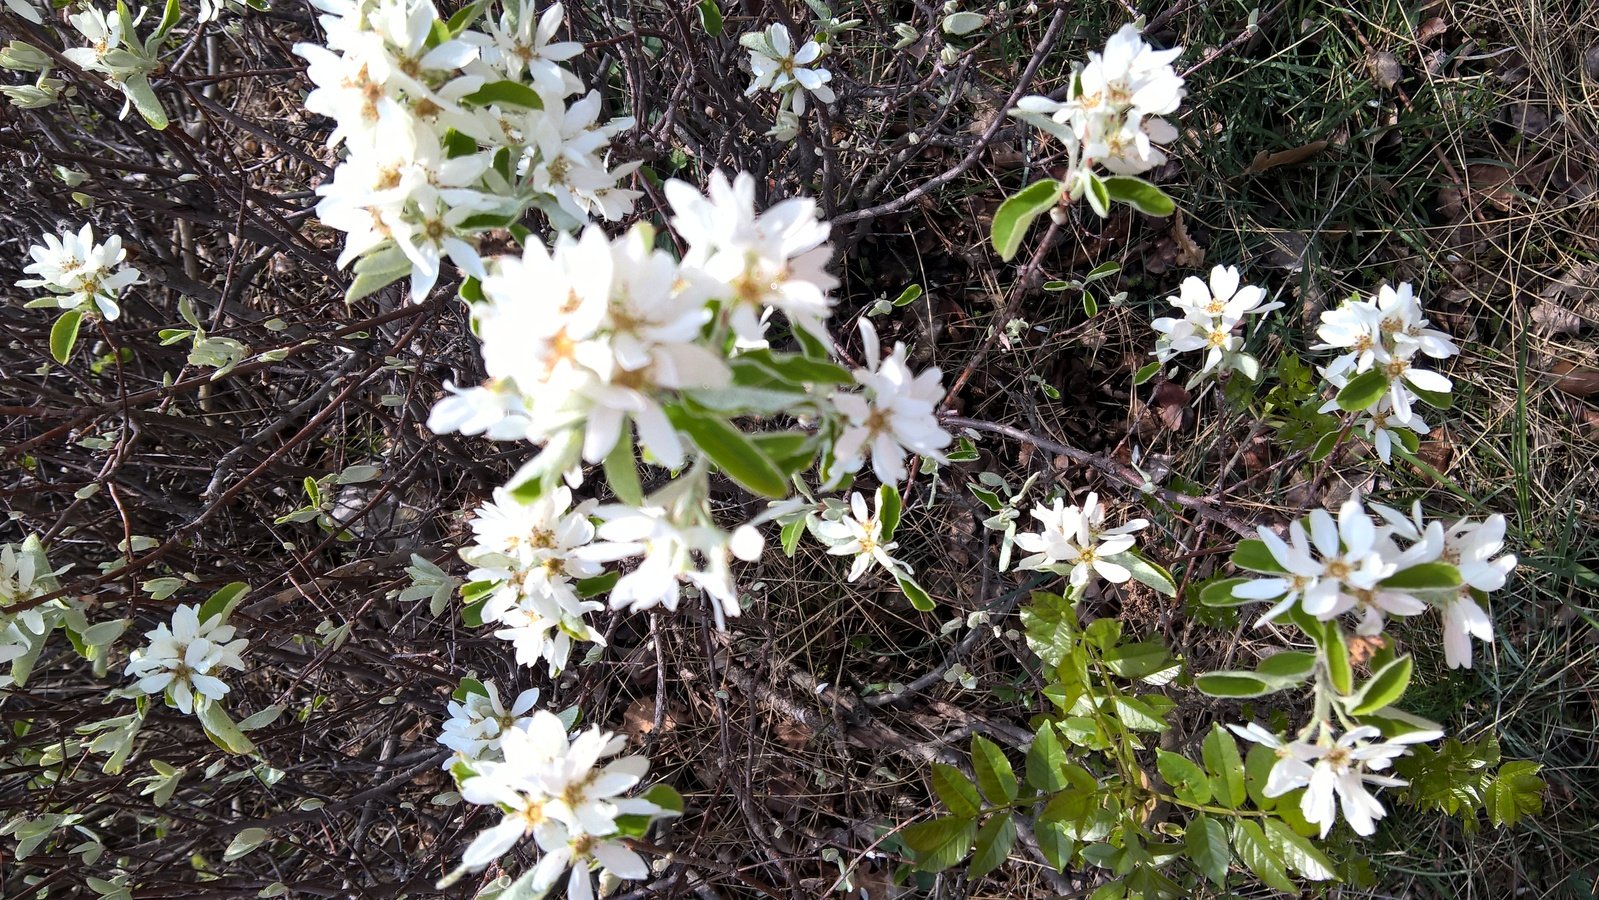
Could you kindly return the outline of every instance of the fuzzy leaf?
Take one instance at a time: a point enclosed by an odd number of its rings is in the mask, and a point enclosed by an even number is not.
[[[1102,179],[1110,200],[1126,204],[1145,214],[1158,217],[1169,217],[1175,211],[1175,204],[1172,198],[1155,185],[1143,179],[1131,176],[1115,175]]]

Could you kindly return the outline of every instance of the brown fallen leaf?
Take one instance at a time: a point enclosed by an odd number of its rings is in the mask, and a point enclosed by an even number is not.
[[[1264,151],[1259,152],[1246,170],[1245,174],[1258,174],[1276,167],[1301,163],[1330,146],[1328,140],[1318,140],[1297,147],[1272,153]]]
[[[1422,22],[1415,35],[1417,43],[1424,44],[1436,37],[1440,36],[1448,30],[1447,22],[1441,17],[1435,16]]]
[[[1455,450],[1451,435],[1446,428],[1439,427],[1432,431],[1428,439],[1419,443],[1416,457],[1440,473],[1448,473],[1454,456]]]
[[[1157,419],[1166,429],[1176,431],[1185,430],[1192,425],[1195,415],[1190,405],[1191,396],[1189,391],[1175,381],[1163,380],[1154,387],[1150,403]]]
[[[1403,68],[1396,55],[1387,51],[1377,51],[1372,53],[1368,60],[1373,81],[1385,90],[1392,90],[1403,76]]]
[[[623,716],[622,732],[634,738],[639,738],[654,732],[655,700],[641,697],[632,702],[625,710]],[[677,722],[669,706],[663,716],[661,730],[663,734],[675,729]]]
[[[1179,265],[1189,267],[1202,267],[1207,252],[1193,240],[1186,229],[1182,212],[1179,208],[1173,215],[1171,234],[1176,246],[1175,262]]]
[[[1551,372],[1556,376],[1553,386],[1559,391],[1580,398],[1585,398],[1599,392],[1599,370],[1579,366],[1568,361],[1560,360],[1550,365]]]

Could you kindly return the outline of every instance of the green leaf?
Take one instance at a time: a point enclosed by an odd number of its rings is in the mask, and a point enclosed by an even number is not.
[[[77,310],[69,310],[61,315],[52,326],[49,337],[49,347],[51,355],[58,363],[65,364],[70,358],[78,336],[83,313]]]
[[[215,592],[202,604],[198,614],[199,622],[203,624],[219,614],[224,622],[249,589],[249,585],[243,581],[229,583]]]
[[[1346,709],[1355,716],[1370,714],[1391,704],[1404,694],[1412,674],[1413,658],[1408,654],[1392,661],[1375,672],[1372,676],[1346,704]]]
[[[1264,796],[1264,789],[1269,779],[1270,772],[1278,760],[1273,749],[1264,745],[1251,743],[1245,765],[1245,776],[1246,790],[1249,798],[1257,808],[1268,811],[1277,805],[1279,798]]]
[[[1026,233],[1036,218],[1056,205],[1060,197],[1063,185],[1052,179],[1046,179],[1028,186],[1005,200],[995,213],[991,231],[992,243],[1002,260],[1009,261],[1015,256]]]
[[[1245,768],[1233,735],[1218,724],[1213,724],[1211,731],[1206,737],[1202,746],[1202,755],[1206,768],[1214,777],[1215,795],[1219,801],[1230,808],[1239,808],[1247,798]]]
[[[1259,697],[1275,692],[1278,688],[1251,672],[1243,671],[1218,671],[1199,675],[1195,680],[1195,685],[1201,692],[1213,697],[1237,699]]]
[[[410,270],[408,266],[403,269],[382,269],[371,271],[357,271],[356,276],[352,281],[345,298],[347,303],[353,303],[370,295],[409,275]]]
[[[1007,858],[1017,836],[1017,829],[1009,810],[989,818],[977,832],[975,848],[968,870],[970,876],[977,877],[997,869]]]
[[[1039,728],[1028,750],[1025,765],[1025,777],[1028,784],[1044,792],[1057,792],[1068,785],[1064,772],[1067,758],[1052,723],[1046,720]]]
[[[1018,797],[1019,786],[1011,764],[997,745],[980,735],[974,735],[971,748],[971,756],[978,786],[989,801],[996,804],[1007,804]]]
[[[1083,173],[1085,185],[1085,190],[1084,194],[1094,212],[1102,218],[1108,217],[1110,208],[1110,196],[1104,181],[1101,177],[1091,172]]]
[[[1303,651],[1284,651],[1272,655],[1261,661],[1256,668],[1257,673],[1285,687],[1301,682],[1313,672],[1317,661],[1317,654]]]
[[[920,284],[912,284],[903,290],[901,294],[893,301],[892,305],[897,308],[906,306],[918,299],[923,295],[924,291]]]
[[[239,754],[253,753],[254,745],[238,728],[218,702],[207,700],[203,700],[196,705],[195,711],[208,737],[218,746],[230,753]]]
[[[977,831],[976,823],[973,819],[949,816],[910,825],[901,831],[900,835],[905,845],[915,852],[918,871],[938,872],[946,869],[965,858],[971,847]]]
[[[1231,858],[1225,827],[1216,820],[1201,814],[1190,822],[1184,835],[1184,845],[1189,858],[1200,872],[1218,887],[1224,886]]]
[[[1084,292],[1083,297],[1083,309],[1086,317],[1091,318],[1098,314],[1098,305],[1097,301],[1090,293]]]
[[[997,512],[1004,508],[1005,503],[996,492],[982,487],[976,482],[971,482],[966,485],[970,492],[991,511]]]
[[[1176,596],[1177,590],[1173,577],[1164,568],[1150,561],[1135,551],[1129,551],[1108,556],[1107,560],[1123,566],[1128,569],[1134,579],[1167,596]]]
[[[1453,398],[1451,392],[1434,392],[1420,389],[1407,384],[1412,393],[1435,409],[1446,410],[1453,408]],[[1401,432],[1407,434],[1410,432]]]
[[[469,696],[474,695],[488,697],[489,693],[486,686],[480,680],[469,677],[463,677],[459,685],[452,694],[452,699],[458,702],[464,702]]]
[[[151,127],[156,130],[164,130],[169,123],[167,115],[144,74],[136,74],[128,77],[121,82],[122,89],[134,107]]]
[[[462,611],[462,620],[464,625],[474,628],[483,626],[482,610],[486,604],[486,599],[466,604]]]
[[[613,571],[596,576],[579,580],[576,584],[578,595],[584,599],[588,599],[609,592],[620,578],[620,573]]]
[[[1375,368],[1351,379],[1337,394],[1336,401],[1339,408],[1346,411],[1355,412],[1365,410],[1377,402],[1388,389],[1388,377],[1382,369]]]
[[[1209,582],[1202,587],[1198,594],[1199,603],[1204,606],[1221,608],[1243,606],[1257,601],[1234,596],[1233,588],[1253,580],[1244,578],[1228,578]]]
[[[799,518],[784,525],[780,532],[780,542],[785,555],[791,559],[794,555],[799,541],[804,532],[805,522],[803,518]]]
[[[1323,624],[1321,639],[1317,642],[1322,648],[1328,671],[1329,678],[1335,690],[1342,695],[1348,695],[1353,689],[1353,672],[1346,640],[1341,627],[1336,620],[1330,620]]]
[[[1487,787],[1484,796],[1484,805],[1491,824],[1502,827],[1513,826],[1524,817],[1541,814],[1543,807],[1543,794],[1547,783],[1535,774],[1542,769],[1540,764],[1524,760],[1514,760],[1503,764]]]
[[[1109,199],[1126,204],[1145,214],[1158,217],[1170,216],[1175,211],[1175,204],[1172,198],[1155,185],[1143,179],[1131,176],[1113,175],[1102,179]]]
[[[651,786],[643,795],[643,799],[671,812],[682,814],[686,808],[683,798],[677,790],[669,785],[662,783],[658,783]]]
[[[1083,277],[1083,284],[1092,283],[1120,272],[1122,267],[1119,263],[1113,261],[1100,264],[1093,269]]]
[[[964,818],[975,818],[981,810],[981,801],[976,788],[961,771],[950,765],[933,762],[931,778],[934,792],[953,815]]]
[[[688,435],[705,455],[731,478],[754,493],[773,498],[781,498],[787,495],[788,481],[772,461],[763,454],[751,440],[724,419],[706,414],[694,414],[677,405],[671,405],[666,411],[674,426]]]
[[[1068,868],[1076,848],[1075,843],[1069,833],[1066,825],[1058,821],[1039,821],[1035,827],[1035,834],[1039,847],[1049,864],[1058,871],[1065,872]]]
[[[1128,728],[1140,731],[1161,732],[1170,728],[1163,719],[1145,700],[1126,696],[1118,695],[1112,701],[1118,717]]]
[[[1178,798],[1191,803],[1206,804],[1213,794],[1210,780],[1202,768],[1181,754],[1157,749],[1157,767],[1161,776],[1172,789]]]
[[[1164,644],[1158,641],[1145,641],[1118,645],[1103,653],[1102,659],[1107,669],[1120,677],[1133,680],[1142,679],[1168,668],[1172,665],[1171,658]]]
[[[1343,435],[1342,430],[1333,430],[1322,435],[1315,444],[1308,458],[1311,463],[1319,462],[1331,455],[1338,445]]]
[[[723,34],[724,26],[722,14],[715,0],[700,0],[697,6],[701,26],[710,37],[719,37]]]
[[[897,584],[916,610],[924,612],[933,610],[936,604],[926,590],[913,579],[896,571],[895,576]]]
[[[644,497],[635,454],[631,424],[624,423],[615,445],[603,460],[603,469],[606,480],[618,500],[627,505],[637,507],[642,506]]]
[[[524,84],[507,79],[486,84],[464,97],[465,101],[481,106],[495,104],[512,105],[525,108],[542,110],[544,106],[543,100],[536,91]]]
[[[1133,385],[1138,386],[1147,382],[1161,371],[1161,364],[1158,360],[1147,364],[1139,369],[1138,369],[1133,378]]]
[[[270,837],[270,833],[266,828],[253,827],[244,829],[235,834],[223,853],[223,861],[230,862],[239,859],[253,851]]]
[[[892,484],[883,484],[878,487],[876,494],[876,502],[879,512],[879,520],[881,527],[882,541],[886,542],[891,540],[901,519],[902,509],[901,497],[896,486]]]
[[[1459,569],[1449,563],[1439,561],[1418,564],[1397,572],[1382,582],[1380,586],[1397,590],[1440,590],[1456,588],[1461,584]]]
[[[1240,860],[1267,886],[1281,892],[1298,895],[1298,888],[1288,877],[1281,860],[1270,846],[1260,826],[1251,821],[1240,818],[1235,821],[1233,831],[1233,844]]]
[[[1286,866],[1308,879],[1316,881],[1339,880],[1332,862],[1306,838],[1298,834],[1278,819],[1268,817],[1263,819],[1266,839],[1272,850],[1282,859]]]
[[[765,455],[771,459],[783,471],[791,475],[804,469],[815,458],[815,446],[812,442],[811,436],[803,432],[770,432],[754,435],[752,439]]]
[[[1273,574],[1283,574],[1287,571],[1277,561],[1264,542],[1258,539],[1247,539],[1239,542],[1230,558],[1231,562],[1235,567],[1255,572]]]

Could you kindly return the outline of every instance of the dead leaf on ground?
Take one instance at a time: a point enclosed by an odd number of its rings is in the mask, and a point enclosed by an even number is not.
[[[1183,215],[1180,209],[1174,212],[1171,232],[1176,248],[1175,262],[1180,266],[1193,267],[1202,267],[1207,252],[1193,240],[1186,228]]]
[[[1152,409],[1158,422],[1167,429],[1175,431],[1185,430],[1192,425],[1195,415],[1190,405],[1191,396],[1189,391],[1181,385],[1173,381],[1163,380],[1154,387],[1150,403]]]
[[[1546,133],[1554,125],[1554,118],[1546,107],[1520,101],[1514,101],[1501,107],[1498,114],[1498,120],[1507,125],[1523,136],[1536,137]]]
[[[814,730],[803,723],[791,720],[785,720],[777,723],[773,733],[776,739],[791,750],[798,750],[804,748],[810,741],[814,735]]]
[[[1445,33],[1448,29],[1447,22],[1441,17],[1436,16],[1426,20],[1419,26],[1415,37],[1418,43],[1423,44]]]
[[[623,715],[622,732],[634,738],[640,738],[653,732],[656,706],[654,700],[646,698],[639,698],[629,705]],[[661,733],[668,733],[677,727],[677,721],[669,706],[663,713]]]
[[[1588,48],[1585,53],[1583,59],[1583,70],[1585,75],[1589,78],[1595,80],[1599,80],[1599,43]]]
[[[1556,389],[1564,393],[1581,398],[1585,398],[1599,392],[1599,370],[1581,366],[1564,360],[1557,360],[1549,367],[1555,378],[1553,385]]]
[[[1246,170],[1245,174],[1257,174],[1276,167],[1300,163],[1316,155],[1329,146],[1328,140],[1318,140],[1297,147],[1272,153],[1264,151],[1259,152]]]
[[[1403,68],[1396,55],[1387,51],[1375,51],[1368,59],[1368,64],[1371,70],[1371,77],[1376,84],[1385,90],[1392,90],[1403,76]]]
[[[1452,436],[1446,428],[1440,427],[1432,431],[1428,439],[1420,442],[1415,456],[1438,472],[1446,474],[1450,468],[1455,452]]]

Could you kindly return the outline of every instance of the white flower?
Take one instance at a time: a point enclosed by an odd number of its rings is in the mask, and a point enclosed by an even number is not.
[[[470,435],[483,434],[493,441],[525,439],[528,434],[529,420],[520,396],[511,390],[508,382],[491,382],[485,385],[461,388],[448,381],[444,385],[447,395],[435,404],[427,420],[427,427],[436,434],[459,433]]]
[[[1444,395],[1452,390],[1452,381],[1439,373],[1417,367],[1413,360],[1419,354],[1439,359],[1458,354],[1458,349],[1446,334],[1430,327],[1408,282],[1396,289],[1383,284],[1374,298],[1353,298],[1334,310],[1323,312],[1317,334],[1324,341],[1311,349],[1340,349],[1346,351],[1321,370],[1335,387],[1343,387],[1351,377],[1379,367],[1388,381],[1389,416],[1400,425],[1407,425],[1414,419],[1412,390]],[[1322,409],[1336,408],[1335,400]]]
[[[618,839],[570,832],[561,822],[550,821],[534,830],[535,840],[544,854],[535,866],[531,887],[536,892],[548,891],[568,868],[572,868],[566,895],[569,900],[591,900],[595,895],[590,878],[590,870],[595,867],[601,869],[601,879],[635,880],[648,877],[651,871],[644,859]]]
[[[112,68],[106,64],[106,56],[122,48],[123,40],[121,17],[114,13],[108,16],[105,12],[91,6],[78,13],[67,16],[69,23],[91,43],[89,47],[68,48],[62,52],[64,56],[84,69],[112,74]]]
[[[1269,772],[1263,792],[1268,797],[1278,797],[1296,788],[1308,784],[1314,772],[1311,766],[1295,752],[1295,748],[1301,746],[1298,742],[1289,743],[1252,721],[1244,726],[1228,724],[1227,728],[1239,736],[1267,747],[1273,751],[1277,759]]]
[[[536,0],[516,0],[507,4],[499,19],[488,26],[489,40],[485,49],[493,53],[495,63],[500,66],[506,79],[519,80],[524,70],[541,94],[563,97],[576,91],[570,87],[576,78],[560,64],[579,55],[584,50],[580,42],[553,42],[565,16],[562,3],[553,3],[539,16],[536,10]]]
[[[32,305],[47,305],[94,314],[113,321],[119,318],[121,311],[116,299],[124,289],[141,281],[141,275],[134,269],[123,264],[126,256],[121,237],[113,235],[100,245],[94,241],[92,225],[86,224],[75,234],[67,230],[58,236],[49,234],[42,236],[43,243],[32,246],[29,251],[33,261],[23,271],[38,277],[19,280],[16,286],[28,288],[44,287],[54,295]]]
[[[507,709],[502,703],[495,682],[491,679],[482,683],[487,694],[469,690],[462,701],[451,700],[447,705],[450,718],[445,721],[438,743],[457,752],[458,757],[470,763],[499,758],[503,736],[511,730],[525,728],[531,721],[530,712],[539,699],[539,692],[535,687],[522,691]],[[445,760],[444,768],[448,769],[457,757]]]
[[[754,78],[745,93],[746,97],[764,89],[781,94],[796,115],[802,115],[805,109],[805,95],[807,91],[824,103],[831,103],[837,98],[828,84],[833,77],[827,69],[812,65],[822,56],[822,47],[814,40],[807,42],[794,52],[788,29],[780,23],[773,23],[763,34],[744,42],[750,51],[750,63]]]
[[[711,175],[707,197],[685,182],[671,179],[663,188],[674,210],[673,227],[690,245],[684,260],[685,268],[704,275],[715,286],[706,290],[729,302],[723,310],[733,330],[744,342],[758,342],[763,336],[766,310],[775,309],[826,345],[831,340],[824,323],[832,308],[830,293],[840,283],[825,270],[833,250],[826,242],[830,226],[818,220],[815,201],[805,198],[788,198],[758,215],[755,211],[755,180],[749,173],[739,173],[731,183],[719,170]]]
[[[1491,618],[1479,603],[1475,592],[1485,593],[1500,589],[1517,564],[1517,558],[1513,553],[1494,557],[1502,549],[1505,530],[1505,517],[1496,514],[1481,522],[1459,521],[1445,533],[1441,558],[1457,567],[1463,583],[1456,593],[1442,604],[1445,659],[1450,668],[1471,667],[1473,663],[1472,637],[1491,643],[1494,636]]]
[[[1149,524],[1143,519],[1135,519],[1115,528],[1105,528],[1105,512],[1096,493],[1090,492],[1081,508],[1057,499],[1052,507],[1036,506],[1031,514],[1044,526],[1038,533],[1020,532],[1015,536],[1016,546],[1034,555],[1024,558],[1018,566],[1025,569],[1054,570],[1068,569],[1070,582],[1075,589],[1082,589],[1095,574],[1113,583],[1126,583],[1132,576],[1130,570],[1116,561],[1114,557],[1132,550],[1136,540],[1133,534]]]
[[[1261,600],[1281,599],[1256,622],[1258,628],[1297,604],[1306,612],[1325,622],[1357,608],[1364,616],[1356,631],[1367,636],[1381,632],[1383,614],[1410,616],[1425,611],[1425,603],[1405,592],[1380,587],[1380,583],[1403,567],[1412,566],[1421,559],[1400,556],[1384,533],[1378,531],[1357,494],[1341,506],[1337,521],[1324,509],[1313,510],[1308,518],[1310,541],[1306,540],[1306,528],[1297,521],[1289,525],[1290,544],[1262,525],[1257,533],[1286,575],[1249,580],[1232,588],[1234,597]],[[1425,547],[1411,556],[1423,556]]]
[[[479,834],[463,855],[463,864],[474,871],[482,868],[506,852],[529,833],[542,836],[538,844],[547,852],[558,851],[560,845],[578,837],[601,838],[617,833],[616,819],[623,815],[672,815],[651,801],[620,796],[637,785],[648,770],[648,760],[641,756],[621,757],[600,765],[602,758],[614,756],[625,746],[625,738],[593,728],[569,740],[558,716],[538,710],[524,727],[505,732],[501,745],[504,761],[484,761],[475,766],[475,775],[462,782],[462,797],[470,803],[499,806],[505,813],[499,824]],[[569,860],[584,854],[570,854],[549,865],[560,869],[537,876],[547,887]],[[619,857],[613,857],[619,874],[639,870]]]
[[[1267,796],[1279,796],[1299,787],[1307,788],[1301,800],[1301,811],[1308,822],[1321,825],[1321,837],[1325,838],[1336,820],[1339,809],[1358,835],[1369,836],[1375,832],[1375,822],[1385,816],[1385,810],[1366,786],[1403,787],[1409,783],[1401,779],[1372,773],[1389,768],[1393,759],[1410,753],[1408,745],[1434,740],[1442,736],[1441,732],[1430,730],[1412,732],[1387,741],[1371,742],[1382,733],[1370,725],[1358,727],[1333,740],[1330,727],[1323,726],[1315,743],[1300,741],[1274,746],[1280,758],[1269,777],[1271,784],[1264,792]],[[1246,729],[1233,729],[1250,740],[1267,743]]]
[[[1176,111],[1184,96],[1183,80],[1170,65],[1182,48],[1158,51],[1143,41],[1136,27],[1128,23],[1109,39],[1103,53],[1093,53],[1073,82],[1071,94],[1062,102],[1039,96],[1023,97],[1009,114],[1060,138],[1071,154],[1068,178],[1072,198],[1080,197],[1086,185],[1082,177],[1097,163],[1116,174],[1136,175],[1162,164],[1167,158],[1157,145],[1171,142],[1179,136],[1175,127],[1160,117]]]
[[[1239,352],[1243,340],[1234,332],[1247,315],[1258,315],[1280,308],[1282,303],[1264,303],[1265,291],[1257,286],[1240,286],[1240,275],[1236,267],[1215,266],[1207,282],[1191,275],[1181,285],[1180,295],[1166,298],[1182,314],[1181,318],[1162,317],[1153,321],[1152,326],[1160,335],[1154,355],[1164,364],[1177,353],[1205,350],[1207,354],[1204,364],[1195,375],[1196,379],[1221,365],[1225,368],[1241,371],[1251,378],[1259,371],[1253,358]]]
[[[601,563],[642,556],[637,566],[619,579],[609,594],[611,608],[638,611],[660,606],[675,612],[684,585],[698,587],[714,600],[713,609],[720,626],[723,616],[738,616],[741,611],[737,592],[731,579],[729,536],[716,529],[702,525],[679,526],[664,507],[635,508],[615,505],[601,508],[596,512],[604,519],[597,532],[600,541],[578,552],[586,558]],[[696,563],[696,555],[705,560],[703,567]]]
[[[245,638],[234,639],[235,626],[223,624],[221,615],[213,615],[203,623],[198,620],[198,606],[181,605],[174,610],[171,626],[164,623],[145,634],[149,645],[132,652],[125,673],[138,679],[136,689],[147,694],[163,693],[183,713],[190,713],[201,700],[220,701],[229,691],[230,687],[217,676],[223,668],[245,669],[240,655],[249,643]]]
[[[869,515],[864,495],[855,491],[850,498],[850,513],[846,513],[836,520],[825,520],[818,523],[815,529],[818,536],[830,544],[827,552],[832,555],[855,556],[846,580],[854,583],[874,561],[893,577],[910,570],[904,563],[890,556],[889,552],[897,548],[897,542],[883,542],[882,503],[883,494],[879,493],[875,502],[875,508]]]
[[[836,392],[831,400],[847,421],[833,449],[837,471],[856,472],[863,464],[867,455],[871,455],[874,473],[883,484],[897,483],[906,477],[904,458],[908,451],[943,462],[942,450],[953,438],[940,427],[934,411],[943,394],[940,369],[932,367],[913,377],[906,361],[907,351],[903,343],[896,343],[892,356],[882,360],[876,328],[864,317],[858,320],[868,366],[854,370],[855,380],[867,390],[861,394]]]

